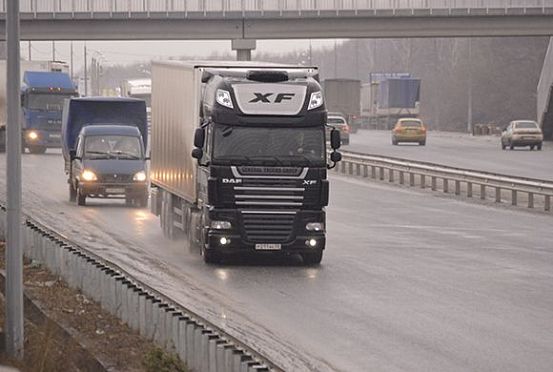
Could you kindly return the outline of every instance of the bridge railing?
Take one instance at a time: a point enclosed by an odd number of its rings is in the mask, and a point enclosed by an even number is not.
[[[551,7],[550,0],[20,0],[20,8],[22,12],[34,14],[45,13],[53,14],[60,13],[152,13],[166,12],[219,13],[224,16],[227,12],[233,13],[238,12],[293,12],[362,11],[388,11],[415,12],[421,10],[463,10],[476,12],[489,9],[509,11],[520,11],[524,12],[528,9],[545,12],[546,8]],[[5,12],[5,5],[8,0],[0,0],[0,12]]]

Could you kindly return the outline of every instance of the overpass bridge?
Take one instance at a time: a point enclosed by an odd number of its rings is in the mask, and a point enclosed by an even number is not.
[[[553,140],[553,38],[550,39],[548,50],[545,57],[537,91],[537,118],[543,130],[546,139]]]
[[[154,40],[233,39],[342,38],[460,37],[481,36],[534,36],[553,35],[553,3],[549,0],[21,0],[21,39],[26,40]],[[0,39],[5,39],[5,0],[0,5]]]

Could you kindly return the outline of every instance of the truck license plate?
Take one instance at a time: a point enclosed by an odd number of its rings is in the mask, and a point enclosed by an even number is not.
[[[125,193],[125,189],[123,188],[106,188],[105,191],[106,193],[113,194],[121,194]]]
[[[271,244],[263,243],[261,244],[256,244],[255,247],[256,250],[281,250],[281,244]]]

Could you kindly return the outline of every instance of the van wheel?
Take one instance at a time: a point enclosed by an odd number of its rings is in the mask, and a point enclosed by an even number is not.
[[[314,265],[318,265],[321,263],[323,255],[323,250],[319,250],[314,252],[304,253],[301,255],[303,260],[304,265],[310,265],[308,266]]]
[[[540,151],[542,150],[542,143],[539,143],[537,146],[537,150]]]
[[[533,145],[529,146],[531,151],[534,150],[535,146],[536,145]]]
[[[425,146],[426,142],[427,141],[422,141],[420,142],[419,143],[420,146]]]
[[[502,150],[505,150],[506,148],[506,146],[502,141],[501,146]]]
[[[45,153],[47,149],[45,146],[34,145],[28,147],[31,154],[43,154]]]
[[[514,147],[516,147],[512,144],[509,145],[510,149],[510,150],[514,150]]]
[[[394,139],[392,139],[392,144],[394,145],[398,145],[398,141]]]
[[[86,195],[82,194],[82,193],[80,189],[81,188],[77,188],[76,195],[77,204],[80,206],[85,206],[86,204]]]
[[[71,183],[69,185],[69,200],[70,202],[74,202],[76,201],[77,193],[76,189],[75,189]]]

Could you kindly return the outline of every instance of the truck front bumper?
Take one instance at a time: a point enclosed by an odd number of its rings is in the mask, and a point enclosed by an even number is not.
[[[61,148],[61,133],[58,131],[47,131],[35,129],[29,129],[24,131],[23,135],[25,147],[38,146],[50,148]]]
[[[326,239],[324,231],[306,231],[306,223],[311,222],[318,222],[325,223],[325,211],[302,210],[296,211],[289,225],[289,234],[281,239],[270,238],[264,239],[262,235],[272,236],[277,229],[282,229],[282,222],[278,222],[279,227],[268,224],[263,228],[259,228],[254,216],[246,222],[242,211],[232,210],[209,212],[211,221],[230,221],[232,228],[223,230],[207,228],[206,238],[206,249],[213,250],[226,254],[254,252],[262,252],[276,254],[282,254],[307,253],[325,249]],[[255,223],[255,232],[249,229]],[[259,220],[259,224],[267,222]]]
[[[140,183],[136,182],[127,184],[123,183],[119,184],[106,184],[90,182],[81,182],[78,186],[82,195],[86,195],[87,197],[106,198],[124,198],[122,197],[134,198],[144,196],[148,191],[147,183]]]

